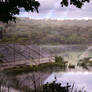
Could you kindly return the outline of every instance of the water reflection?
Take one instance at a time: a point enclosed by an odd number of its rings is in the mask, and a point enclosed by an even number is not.
[[[90,72],[72,72],[71,73],[69,69],[69,72],[53,72],[54,73],[48,72],[51,70],[52,71],[52,69],[48,69],[50,70],[46,72],[32,72],[19,75],[9,75],[3,72],[4,73],[0,73],[0,90],[4,89],[4,92],[28,92],[32,91],[36,88],[40,86],[42,84],[48,82],[52,82],[54,79],[56,75],[57,81],[57,82],[61,82],[64,86],[68,82],[71,84],[75,83],[75,86],[80,89],[84,87],[87,91],[88,92],[92,92],[91,90],[92,86],[92,73]],[[70,64],[75,64],[73,65],[77,64],[78,60],[81,58],[82,58],[86,56],[88,57],[92,57],[92,46],[88,47],[87,45],[86,47],[80,46],[64,46],[54,47],[50,46],[52,47],[48,47],[44,46],[46,47],[41,47],[41,49],[45,49],[47,51],[53,56],[53,53],[55,57],[56,56],[58,55],[63,57],[65,61],[69,61]],[[81,69],[77,67],[80,71],[85,71]],[[70,70],[73,71],[77,71],[77,69],[73,70]],[[57,70],[56,67],[55,70]],[[92,69],[91,70],[92,72]]]
[[[49,78],[47,77],[51,74],[47,72],[48,73],[38,72],[29,72],[31,73],[27,73],[19,75],[9,75],[5,73],[0,73],[0,92],[3,92],[4,89],[4,92],[33,92],[33,90],[39,88],[43,81],[47,79],[45,78]]]
[[[34,87],[39,88],[40,86],[40,85],[44,84],[42,83],[53,82],[55,79],[56,76],[56,82],[60,83],[64,86],[65,86],[67,82],[71,84],[71,85],[75,84],[75,88],[81,89],[84,88],[87,92],[91,92],[92,84],[92,72],[52,72],[54,73],[46,72],[47,73],[39,72],[33,72],[31,73],[18,75],[14,76],[16,75],[12,76],[14,75],[7,75],[4,73],[0,73],[0,90],[4,90],[4,92],[31,92],[36,88]]]
[[[92,90],[92,73],[90,72],[65,72],[67,73],[61,72],[57,72],[59,73],[52,73],[44,82],[44,83],[49,82],[51,82],[55,80],[56,79],[54,79],[56,75],[57,81],[58,82],[59,82],[63,84],[64,86],[67,82],[71,84],[75,83],[75,87],[79,88],[80,89],[85,88],[87,92],[92,92],[91,88]]]

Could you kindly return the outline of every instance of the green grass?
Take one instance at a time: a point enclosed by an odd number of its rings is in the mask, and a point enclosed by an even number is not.
[[[65,69],[66,65],[63,63],[57,62],[59,63],[56,62],[54,63],[46,63],[37,65],[33,65],[27,66],[26,65],[13,67],[14,68],[9,68],[5,70],[8,74],[10,73],[11,74],[15,74],[13,75],[24,73],[38,71],[43,71],[43,72],[47,70],[49,71],[54,69],[58,67],[58,68],[63,69]]]

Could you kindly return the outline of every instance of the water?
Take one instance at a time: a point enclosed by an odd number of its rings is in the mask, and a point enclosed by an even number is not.
[[[56,75],[57,80],[55,81],[60,82],[63,84],[61,85],[65,85],[67,82],[71,84],[72,86],[74,82],[75,84],[75,88],[82,89],[82,88],[86,89],[87,92],[92,92],[91,90],[92,86],[92,72],[86,71],[81,71],[81,69],[76,72],[76,70],[66,71],[63,72],[61,71],[58,72],[52,71],[52,73],[48,71],[44,72],[38,72],[32,73],[34,72],[27,73],[16,75],[9,75],[4,73],[0,74],[0,78],[1,82],[3,79],[5,83],[6,84],[1,86],[4,88],[5,86],[6,91],[4,92],[8,92],[8,91],[7,87],[9,86],[11,91],[9,92],[29,92],[25,90],[28,90],[26,89],[30,90],[34,89],[32,78],[36,78],[34,79],[36,80],[38,87],[40,83],[42,84],[48,82],[52,82],[54,79]],[[43,50],[47,52],[51,54],[49,55],[56,56],[60,56],[64,58],[64,60],[69,62],[69,64],[73,64],[75,65],[80,61],[78,60],[86,57],[92,57],[92,46],[86,45],[61,45],[57,46],[41,46],[41,49],[45,49]],[[40,79],[42,81],[37,81]]]
[[[29,92],[32,90],[33,88],[34,90],[34,85],[32,79],[34,77],[36,78],[35,81],[36,79],[36,84],[39,88],[39,78],[41,78],[41,84],[43,84],[49,82],[53,82],[55,79],[56,76],[56,82],[61,83],[62,83],[62,86],[66,85],[66,83],[68,83],[72,85],[75,84],[74,88],[80,89],[84,88],[84,90],[86,90],[88,92],[92,92],[91,90],[92,88],[92,72],[88,72],[87,71],[83,72],[57,72],[47,73],[49,72],[44,73],[40,72],[40,74],[36,72],[33,77],[33,72],[32,74],[31,72],[29,73],[19,75],[13,76],[4,75],[3,78],[4,82],[8,85],[4,86],[6,85],[3,85],[3,88],[7,90],[4,92],[8,92],[8,86],[10,87],[9,92],[28,92],[27,90],[29,90]]]
[[[0,73],[0,88],[3,88],[1,89],[5,91],[3,92],[33,92],[34,88],[35,90],[35,86],[36,84],[36,88],[39,88],[43,81],[47,79],[45,78],[49,78],[47,77],[51,74],[48,72],[43,73],[45,72],[34,72],[26,73],[15,75],[13,75],[7,74],[3,72],[4,73]],[[0,92],[2,92],[1,90]],[[34,82],[35,80],[35,83]]]
[[[90,72],[65,72],[67,73],[63,72],[60,72],[56,73],[52,73],[44,82],[44,83],[51,82],[52,82],[56,79],[54,79],[56,75],[57,80],[55,81],[63,84],[61,85],[66,85],[67,82],[72,85],[75,83],[75,87],[74,88],[82,89],[83,88],[88,92],[92,92],[92,73]]]
[[[54,78],[56,77],[57,78],[57,82],[61,82],[63,86],[64,85],[67,83],[67,82],[71,84],[72,86],[74,82],[75,84],[75,88],[82,89],[82,88],[86,89],[87,92],[92,92],[91,90],[92,86],[92,72],[87,71],[81,68],[78,68],[78,71],[77,69],[66,72],[53,72],[44,82],[44,83],[49,82],[51,82],[55,80]],[[90,58],[88,57],[92,58],[92,46],[90,45],[91,46],[85,45],[67,45],[69,46],[63,45],[65,46],[55,46],[57,47],[53,46],[49,46],[48,45],[47,50],[49,50],[51,54],[51,52],[56,52],[54,53],[56,57],[57,56],[60,56],[64,58],[64,60],[69,62],[69,64],[73,64],[76,65],[79,61],[81,59],[86,58]]]

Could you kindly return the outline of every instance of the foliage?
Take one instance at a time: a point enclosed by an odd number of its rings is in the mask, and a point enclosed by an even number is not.
[[[51,83],[47,83],[43,85],[43,92],[87,92],[84,90],[85,91],[82,90],[74,89],[74,84],[73,86],[69,85],[69,84],[68,82],[66,86],[62,86],[62,84],[61,83],[57,83],[54,81]]]
[[[16,19],[14,15],[19,14],[20,10],[20,8],[24,8],[26,10],[24,11],[28,11],[27,12],[31,10],[33,12],[36,10],[38,13],[38,8],[40,4],[38,1],[32,0],[0,0],[0,21],[7,22],[8,24],[8,21],[15,21],[15,19]]]
[[[62,0],[61,5],[63,6],[61,7],[66,6],[66,8],[69,4],[70,2],[70,5],[73,5],[79,8],[83,7],[81,6],[84,5],[85,2],[89,2],[91,0],[69,0],[71,1],[67,0]]]
[[[14,75],[18,74],[30,72],[37,71],[43,71],[44,72],[45,71],[46,73],[46,70],[50,71],[51,70],[52,71],[57,69],[55,68],[59,68],[60,70],[65,69],[66,65],[63,63],[42,63],[44,64],[34,65],[29,65],[31,66],[27,65],[20,65],[10,68],[5,69],[5,70],[9,75],[9,73],[12,74],[16,74]]]
[[[38,1],[32,0],[0,0],[0,21],[7,22],[8,24],[8,21],[15,21],[16,17],[13,15],[19,14],[20,10],[19,8],[23,8],[26,10],[24,11],[28,11],[26,12],[30,11],[34,12],[35,9],[38,13],[39,12],[38,9],[38,8],[40,4]],[[85,2],[89,2],[89,0],[69,0],[71,1],[67,0],[62,0],[61,3],[62,8],[64,6],[66,6],[66,8],[69,4],[70,2],[70,4],[75,6],[79,8],[83,7],[82,6]]]
[[[60,56],[56,56],[55,58],[55,62],[58,63],[62,63],[64,61],[62,57]]]
[[[88,70],[91,65],[92,67],[92,61],[90,59],[92,58],[85,58],[80,60],[79,59],[78,66],[82,66],[84,68]]]
[[[7,42],[8,43],[14,43],[12,42],[18,43],[35,44],[47,44],[45,45],[49,44],[53,45],[70,44],[87,44],[91,43],[92,39],[92,20],[67,20],[63,21],[53,20],[32,20],[24,18],[25,19],[20,18],[19,20],[19,17],[16,21],[16,25],[15,23],[11,23],[8,28],[6,32],[7,33],[4,33],[5,36],[3,38],[0,42],[1,43]]]

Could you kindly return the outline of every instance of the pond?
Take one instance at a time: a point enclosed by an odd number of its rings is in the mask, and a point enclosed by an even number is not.
[[[62,86],[65,86],[67,82],[68,83],[71,85],[75,84],[74,85],[74,89],[83,89],[87,91],[85,92],[92,92],[92,72],[51,72],[53,73],[47,72],[46,73],[40,72],[37,72],[33,73],[28,73],[14,76],[12,75],[5,75],[5,73],[2,79],[0,75],[0,79],[1,79],[0,81],[2,81],[5,83],[2,85],[2,89],[6,90],[5,89],[7,90],[3,92],[30,92],[33,91],[35,86],[34,81],[36,82],[36,87],[39,88],[40,84],[43,84],[48,82],[50,83],[54,81],[55,81],[62,84]],[[56,80],[55,78],[56,76]],[[9,87],[9,91],[8,90]]]
[[[35,86],[34,81],[35,80],[36,85],[38,88],[40,84],[45,84],[43,83],[51,82],[55,80],[55,76],[56,78],[56,82],[59,82],[63,84],[61,85],[65,85],[67,82],[72,85],[75,84],[75,88],[81,89],[83,88],[88,92],[92,92],[91,90],[92,86],[92,72],[87,71],[83,70],[82,72],[81,68],[77,70],[78,69],[76,69],[64,71],[63,72],[61,71],[55,72],[57,71],[52,71],[52,72],[47,70],[44,72],[33,72],[25,73],[17,75],[9,75],[3,72],[0,73],[0,83],[2,83],[2,84],[1,88],[5,88],[7,90],[3,92],[30,92],[34,89]],[[69,61],[70,64],[72,64],[76,65],[78,63],[79,59],[81,59],[85,57],[92,57],[92,45],[61,45],[57,46],[41,46],[41,49],[45,49],[43,50],[51,54],[51,55],[58,56],[62,56],[65,61]],[[9,91],[8,90],[9,87]]]
[[[33,92],[33,91],[35,88],[36,85],[36,88],[39,88],[43,81],[47,79],[49,77],[50,73],[51,72],[44,72],[46,73],[42,72],[32,72],[20,74],[16,75],[8,74],[5,72],[1,72],[0,75],[0,86],[0,92]],[[3,91],[1,91],[1,90],[5,90]]]
[[[56,76],[56,82],[62,83],[62,85],[66,85],[66,83],[68,83],[72,85],[75,84],[75,87],[74,88],[82,89],[82,88],[88,92],[92,92],[92,73],[90,72],[65,72],[67,73],[63,72],[56,72],[58,73],[55,72],[51,74],[44,82],[45,83],[49,82],[53,82],[55,79]]]

